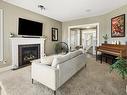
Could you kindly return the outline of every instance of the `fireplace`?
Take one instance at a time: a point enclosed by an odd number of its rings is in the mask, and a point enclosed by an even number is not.
[[[39,59],[40,57],[40,44],[30,44],[28,45],[18,45],[18,52],[19,54],[18,59],[19,63],[19,67],[22,67],[30,64],[32,62],[29,62],[35,59]]]

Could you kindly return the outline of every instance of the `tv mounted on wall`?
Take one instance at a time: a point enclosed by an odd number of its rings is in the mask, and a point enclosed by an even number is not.
[[[38,22],[25,19],[21,18],[19,18],[19,22],[18,31],[18,35],[27,36],[42,36],[43,28],[43,23]]]

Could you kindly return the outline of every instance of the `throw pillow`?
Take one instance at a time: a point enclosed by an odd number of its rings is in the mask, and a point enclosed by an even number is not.
[[[51,66],[52,62],[53,62],[54,56],[53,55],[51,56],[46,56],[42,58],[41,57],[41,62],[42,64],[46,64]]]

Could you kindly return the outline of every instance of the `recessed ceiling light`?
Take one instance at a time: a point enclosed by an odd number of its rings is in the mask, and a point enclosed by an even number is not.
[[[91,12],[91,9],[87,9],[86,12]]]
[[[85,27],[88,29],[91,27],[89,26]]]

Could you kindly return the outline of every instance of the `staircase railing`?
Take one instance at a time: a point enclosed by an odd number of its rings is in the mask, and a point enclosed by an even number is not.
[[[86,40],[86,51],[88,51],[93,45],[93,38],[92,37]]]

